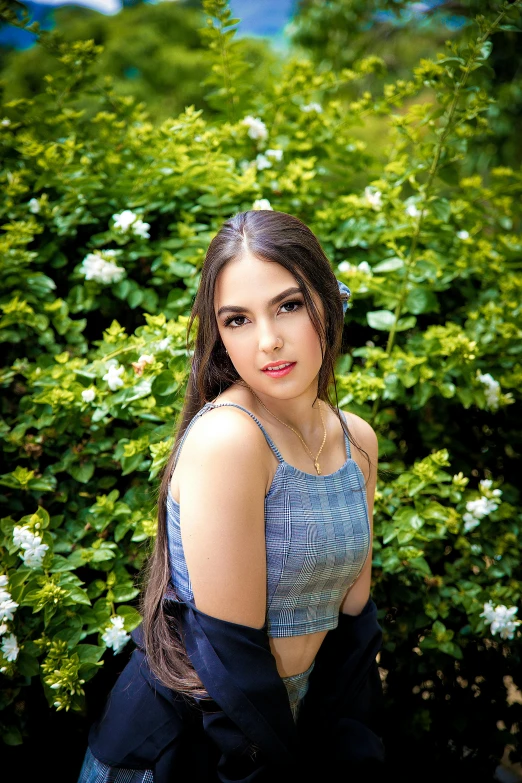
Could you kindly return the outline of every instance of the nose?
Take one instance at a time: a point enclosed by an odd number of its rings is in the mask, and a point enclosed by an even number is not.
[[[259,344],[259,351],[269,354],[275,350],[281,348],[283,344],[283,338],[277,333],[272,324],[260,325]]]

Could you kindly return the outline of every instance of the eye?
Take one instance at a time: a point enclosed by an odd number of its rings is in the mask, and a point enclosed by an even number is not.
[[[293,310],[288,310],[285,312],[296,312],[299,308],[303,306],[303,302],[298,300],[293,300],[291,301],[286,302],[280,307],[286,307],[293,306]]]
[[[226,327],[234,328],[238,328],[243,325],[242,323],[233,325],[233,322],[237,321],[242,319],[245,320],[245,316],[230,316],[225,320],[224,325]]]

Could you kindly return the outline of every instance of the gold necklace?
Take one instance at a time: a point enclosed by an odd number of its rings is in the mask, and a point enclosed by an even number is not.
[[[319,411],[324,431],[323,441],[319,450],[315,458],[302,437],[298,431],[280,419],[268,409],[253,390],[248,386],[249,389],[258,401],[267,411],[269,413],[281,423],[295,433],[301,441],[305,449],[308,453],[314,463],[315,468],[318,475],[321,475],[321,471],[318,459],[323,449],[326,439],[327,432],[325,426],[321,407],[318,400]]]

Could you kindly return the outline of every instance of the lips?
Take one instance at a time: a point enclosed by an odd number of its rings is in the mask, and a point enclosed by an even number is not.
[[[264,368],[263,371],[265,374],[273,378],[278,378],[288,374],[292,371],[295,366],[296,362],[280,362],[279,364],[273,363]]]
[[[276,362],[270,363],[266,365],[262,368],[264,370],[262,371],[270,370],[283,369],[293,363],[291,362],[287,362],[279,361],[281,362]]]

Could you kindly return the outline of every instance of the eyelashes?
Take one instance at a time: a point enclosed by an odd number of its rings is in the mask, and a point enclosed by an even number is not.
[[[240,315],[236,315],[234,316],[229,316],[224,322],[224,326],[231,329],[235,329],[239,328],[244,325],[242,323],[233,325],[233,322],[240,319],[244,319],[247,317]],[[304,302],[297,300],[291,300],[286,302],[281,305],[282,308],[287,307],[291,305],[295,306],[293,310],[288,311],[284,311],[288,314],[297,312],[300,308],[304,306]]]

